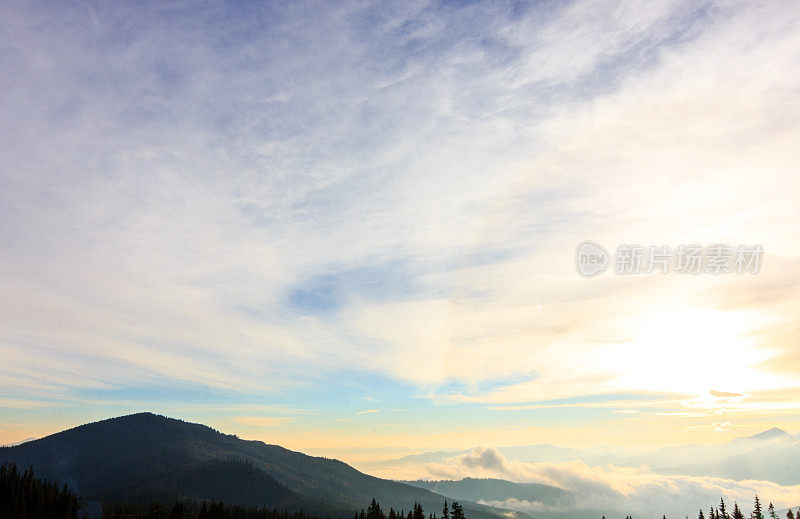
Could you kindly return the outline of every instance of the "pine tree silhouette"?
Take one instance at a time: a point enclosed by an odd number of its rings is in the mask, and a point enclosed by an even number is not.
[[[721,498],[720,503],[720,505],[718,509],[718,519],[729,519],[730,516],[728,515],[725,504],[723,498]]]
[[[14,464],[1,464],[0,469],[0,517],[7,518],[34,519],[38,518],[59,519],[71,519],[75,517],[78,507],[77,497],[65,486],[61,488],[54,482],[36,478],[31,468],[21,474]]]
[[[764,517],[761,504],[759,499],[757,495],[755,496],[755,500],[754,509],[752,515],[751,514],[752,519],[764,519]]]

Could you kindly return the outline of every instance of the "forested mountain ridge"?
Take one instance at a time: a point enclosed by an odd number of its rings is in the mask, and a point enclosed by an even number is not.
[[[431,511],[440,508],[445,497],[426,490],[366,475],[338,460],[310,456],[258,441],[249,441],[221,433],[203,425],[185,422],[149,413],[140,413],[84,425],[16,446],[0,448],[0,461],[11,461],[22,467],[32,466],[42,476],[69,486],[85,499],[166,500],[178,498],[217,499],[234,504],[258,505],[293,510],[301,508],[315,515],[350,518],[353,512],[374,498],[388,507],[403,508],[416,501]],[[470,519],[497,519],[504,511],[472,503],[462,503]],[[504,512],[523,517],[521,513]]]

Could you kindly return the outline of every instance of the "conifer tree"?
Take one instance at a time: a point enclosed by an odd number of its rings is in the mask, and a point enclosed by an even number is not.
[[[770,519],[777,519],[777,515],[776,513],[772,502],[770,502],[768,508],[768,512]]]
[[[373,497],[372,501],[367,510],[366,519],[386,519],[379,504]]]
[[[755,500],[754,509],[752,515],[752,519],[764,519],[764,517],[761,504],[759,499],[757,495],[755,496]]]
[[[734,502],[734,508],[733,512],[732,519],[745,519],[744,514],[743,514],[738,506],[738,503]]]
[[[720,505],[718,509],[718,519],[729,519],[729,518],[723,498],[721,498],[720,503]]]
[[[787,512],[787,519],[795,519],[795,515],[790,508]]]
[[[698,519],[706,519],[704,518],[704,514],[701,508],[699,511]],[[713,519],[712,517],[711,519]]]
[[[49,519],[69,519],[74,518],[78,507],[77,497],[65,486],[60,489],[56,483],[35,477],[32,468],[20,473],[14,464],[4,464],[0,465],[0,517],[7,518],[34,518],[45,517]]]
[[[444,505],[442,512],[442,518],[440,519],[450,519],[448,504],[446,499],[445,498]]]

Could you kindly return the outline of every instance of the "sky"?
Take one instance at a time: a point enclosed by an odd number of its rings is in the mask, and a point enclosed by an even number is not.
[[[694,442],[718,443],[775,426],[800,432],[800,242],[800,30],[800,7],[794,2],[416,2],[10,2],[0,4],[0,410],[0,445],[113,416],[147,410],[209,425],[223,431],[365,466],[370,461],[429,451],[546,443],[575,447],[606,445],[648,448]],[[588,239],[613,252],[621,245],[759,244],[764,251],[758,274],[615,274],[584,278],[575,269],[575,248]]]

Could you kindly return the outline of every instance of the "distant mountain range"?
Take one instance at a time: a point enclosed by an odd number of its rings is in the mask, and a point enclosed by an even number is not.
[[[316,516],[351,519],[354,511],[365,508],[374,497],[383,507],[408,510],[418,501],[426,511],[439,512],[445,497],[426,489],[369,476],[337,460],[309,456],[280,447],[223,434],[203,425],[190,423],[148,413],[141,413],[84,425],[43,438],[0,449],[0,462],[13,462],[22,467],[32,466],[38,475],[67,484],[83,498],[102,501],[169,501],[177,498],[216,499],[232,504],[257,505],[293,510],[302,509]],[[462,504],[469,519],[529,518],[524,513],[502,510],[464,501]]]
[[[714,476],[738,480],[750,479],[771,481],[784,485],[800,484],[800,435],[793,435],[776,427],[755,435],[738,438],[720,445],[688,445],[661,449],[618,461],[622,465],[648,465],[658,472],[668,474],[680,474],[702,476]]]
[[[647,466],[658,473],[722,477],[736,480],[753,479],[772,481],[784,485],[800,484],[800,435],[793,435],[776,427],[755,435],[738,438],[726,443],[715,445],[690,444],[647,451],[637,451],[615,447],[600,447],[585,449],[573,449],[544,444],[525,446],[514,446],[498,447],[497,450],[510,460],[559,463],[580,460],[590,465]],[[444,463],[447,459],[469,454],[470,450],[432,452],[402,457],[391,461],[393,465],[414,465],[430,463]]]

